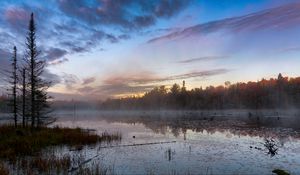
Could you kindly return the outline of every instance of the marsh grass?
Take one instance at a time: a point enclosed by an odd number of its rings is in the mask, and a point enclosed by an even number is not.
[[[9,171],[6,167],[3,162],[0,161],[0,174],[3,175],[8,175],[9,173]]]
[[[121,133],[117,132],[113,134],[109,134],[108,132],[104,132],[102,134],[101,133],[100,142],[106,142],[108,143],[116,141],[120,141],[122,137]]]
[[[10,125],[4,125],[0,127],[0,159],[15,160],[19,156],[30,156],[35,154],[39,152],[44,148],[51,146],[64,146],[64,145],[73,147],[80,145],[94,145],[98,143],[105,142],[110,142],[122,139],[120,134],[113,134],[103,133],[102,135],[98,135],[89,131],[78,128],[73,129],[69,128],[58,128],[60,127],[49,128],[45,127],[32,130],[31,128],[19,128],[17,129]]]
[[[10,173],[8,170],[2,171],[8,174],[33,175],[39,174],[46,175],[60,174],[89,175],[99,175],[114,174],[112,170],[103,166],[97,162],[92,162],[89,164],[85,164],[81,166],[75,171],[69,171],[75,166],[79,163],[84,161],[85,159],[84,157],[68,153],[59,157],[54,154],[48,155],[42,154],[38,156],[30,157],[24,157],[16,161],[14,165],[9,165]]]
[[[0,175],[15,174],[68,174],[68,171],[71,169],[75,162],[79,162],[84,161],[84,157],[75,157],[68,154],[62,156],[58,156],[53,153],[51,154],[45,154],[45,150],[51,150],[57,146],[65,146],[78,149],[86,145],[92,146],[102,142],[107,143],[121,140],[121,134],[118,133],[114,134],[109,134],[106,132],[100,135],[90,131],[78,128],[70,129],[72,128],[65,128],[55,127],[51,128],[45,127],[33,129],[29,128],[16,128],[11,125],[1,125],[0,130]],[[83,167],[78,171],[84,174],[106,174],[106,170],[97,165],[92,167]]]
[[[74,174],[79,175],[101,175],[114,174],[112,169],[111,171],[111,169],[102,167],[101,165],[96,163],[92,163],[90,167],[86,167],[84,166],[80,167],[78,171]]]
[[[22,174],[67,174],[68,170],[71,166],[71,159],[70,155],[65,155],[61,157],[57,157],[57,156],[52,155],[50,156],[45,157],[43,156],[39,156],[27,158],[23,158],[17,161],[15,165],[16,172]]]

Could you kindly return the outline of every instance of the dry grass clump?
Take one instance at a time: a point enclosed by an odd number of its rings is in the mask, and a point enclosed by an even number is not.
[[[9,175],[9,171],[6,167],[3,162],[0,161],[0,175]]]
[[[42,156],[39,156],[30,158],[26,158],[19,160],[16,164],[16,166],[18,170],[18,172],[23,172],[23,174],[67,174],[69,169],[71,166],[71,158],[68,154],[62,157],[58,157],[53,155],[51,155],[46,157]]]
[[[32,130],[31,128],[16,128],[10,125],[4,125],[0,127],[0,159],[16,160],[17,156],[25,156],[32,155],[36,153],[49,146],[65,145],[73,147],[80,145],[92,145],[101,142],[110,142],[122,139],[120,134],[112,134],[104,133],[100,136],[94,133],[78,128],[73,129],[69,128],[62,128],[58,127],[50,128],[45,127]]]

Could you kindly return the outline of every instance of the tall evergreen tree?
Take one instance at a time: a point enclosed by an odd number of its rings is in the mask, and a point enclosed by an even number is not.
[[[11,65],[10,78],[9,82],[11,86],[9,90],[10,91],[11,99],[9,105],[11,108],[11,112],[13,113],[14,123],[15,127],[17,127],[18,118],[17,111],[18,111],[17,106],[17,85],[18,81],[17,68],[17,49],[15,45],[13,48],[13,56],[11,61]]]
[[[27,125],[26,104],[26,70],[24,67],[21,72],[22,76],[22,125],[24,128],[26,124]]]
[[[44,60],[39,60],[38,58],[39,52],[37,48],[36,41],[36,28],[34,19],[34,15],[32,12],[31,17],[29,24],[28,33],[26,39],[26,59],[28,66],[27,68],[29,76],[28,75],[29,80],[30,94],[30,107],[31,123],[31,127],[42,126],[40,125],[46,124],[48,119],[49,119],[47,109],[49,107],[48,102],[49,97],[47,94],[47,90],[50,86],[50,82],[47,82],[42,79],[42,76],[46,63]]]

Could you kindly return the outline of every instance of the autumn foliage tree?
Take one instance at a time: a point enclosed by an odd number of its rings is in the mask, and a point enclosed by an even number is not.
[[[277,79],[272,78],[268,80],[265,79],[255,82],[240,83],[232,84],[226,81],[225,86],[216,86],[218,87],[211,86],[204,88],[201,87],[188,90],[175,84],[169,88],[163,86],[155,88],[149,92],[145,93],[143,97],[130,97],[119,99],[111,99],[104,102],[100,105],[100,108],[105,109],[193,109],[197,110],[208,109],[263,109],[286,108],[300,108],[300,77],[293,78],[283,77],[280,73]]]

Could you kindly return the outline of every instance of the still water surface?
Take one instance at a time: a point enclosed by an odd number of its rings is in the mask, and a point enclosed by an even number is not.
[[[86,159],[94,157],[92,162],[95,162],[107,167],[116,174],[272,174],[272,170],[277,169],[282,169],[294,174],[300,174],[300,135],[298,129],[293,126],[297,120],[281,117],[273,117],[257,118],[252,116],[242,117],[236,116],[232,117],[200,115],[199,113],[167,112],[97,112],[80,111],[75,113],[71,112],[60,112],[56,115],[58,119],[55,125],[71,127],[80,127],[93,130],[100,134],[104,132],[113,133],[118,132],[122,134],[122,141],[119,143],[113,143],[103,148],[103,145],[99,145],[85,148],[80,152],[73,154],[84,154]],[[268,149],[264,148],[265,139],[273,139],[278,149],[278,154],[272,156],[268,153]],[[288,123],[292,120],[290,128],[289,125],[281,126],[282,123]],[[142,145],[131,146],[135,144],[140,144]]]

